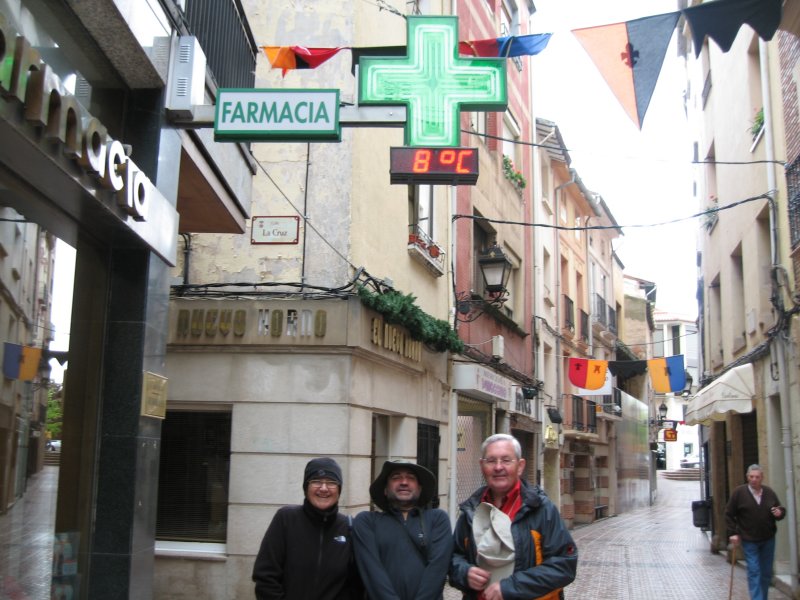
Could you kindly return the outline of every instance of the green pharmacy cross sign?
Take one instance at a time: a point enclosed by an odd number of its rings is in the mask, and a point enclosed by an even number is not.
[[[460,129],[460,110],[504,111],[507,106],[505,59],[485,58],[463,58],[458,56],[458,17],[419,17],[409,16],[408,20],[407,57],[362,57],[359,62],[359,104],[394,105],[407,105],[407,123],[405,129],[405,146],[454,147],[459,145]]]

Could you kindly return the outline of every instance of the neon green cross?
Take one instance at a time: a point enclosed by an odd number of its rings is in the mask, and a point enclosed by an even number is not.
[[[458,17],[408,17],[408,43],[407,56],[403,58],[381,57],[362,57],[359,62],[359,104],[395,105],[405,104],[407,108],[407,123],[405,129],[405,146],[459,146],[459,119],[461,110],[505,111],[507,103],[505,60],[492,58],[461,58],[458,54]]]

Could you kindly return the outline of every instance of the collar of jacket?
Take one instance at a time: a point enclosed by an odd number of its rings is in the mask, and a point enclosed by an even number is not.
[[[303,501],[303,511],[312,522],[325,526],[328,526],[335,521],[338,513],[338,504],[334,505],[334,507],[327,511],[322,511],[313,506],[307,498]]]
[[[526,480],[521,479],[520,493],[522,498],[522,507],[517,514],[519,516],[527,512],[532,508],[537,508],[542,504],[541,497],[544,493],[542,489],[537,485],[531,485]],[[470,522],[479,503],[487,486],[481,486],[476,492],[460,505],[460,509],[469,516]]]

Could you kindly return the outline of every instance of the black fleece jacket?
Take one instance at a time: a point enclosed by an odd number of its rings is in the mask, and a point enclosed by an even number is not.
[[[338,506],[327,512],[320,512],[306,500],[302,506],[286,506],[277,511],[264,536],[260,549],[255,561],[252,577],[255,584],[255,595],[258,600],[354,600],[363,594],[353,556],[350,519],[338,513]]]

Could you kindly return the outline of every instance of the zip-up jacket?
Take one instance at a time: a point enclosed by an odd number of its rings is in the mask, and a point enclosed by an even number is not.
[[[303,505],[285,506],[277,511],[265,534],[255,561],[252,578],[255,583],[255,595],[258,600],[353,600],[360,597],[361,588],[352,550],[350,519],[338,513],[338,507],[326,512],[321,512],[305,500]]]
[[[363,583],[369,600],[441,600],[453,549],[449,517],[441,509],[412,510],[405,520],[400,512],[391,509],[387,512],[362,512],[354,519],[354,534],[355,554]]]
[[[539,487],[521,481],[520,492],[523,504],[512,521],[511,530],[515,547],[514,573],[500,582],[504,600],[556,599],[562,596],[562,589],[575,579],[578,558],[575,543],[562,521],[558,510]],[[482,487],[460,506],[461,513],[456,523],[454,535],[454,549],[449,576],[451,585],[462,591],[464,600],[476,600],[479,593],[470,589],[467,580],[468,570],[477,565],[476,546],[472,528],[475,511],[486,489]]]

